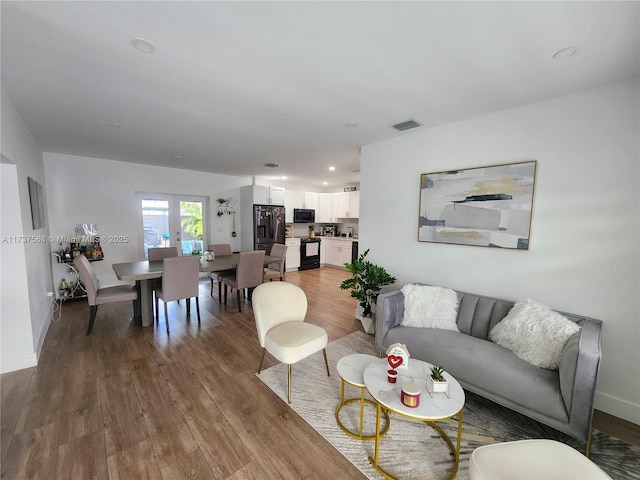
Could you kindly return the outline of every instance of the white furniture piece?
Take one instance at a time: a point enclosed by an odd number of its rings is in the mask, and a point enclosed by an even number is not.
[[[341,399],[335,413],[337,423],[342,430],[351,437],[361,440],[371,440],[375,439],[375,435],[363,435],[364,409],[365,403],[376,405],[375,402],[365,398],[365,386],[363,376],[364,371],[370,364],[378,359],[378,357],[365,354],[352,354],[341,358],[337,363],[337,371],[341,379]],[[357,432],[353,431],[343,424],[340,418],[340,413],[344,406],[356,402],[360,402],[359,415],[359,427]],[[350,385],[360,390],[360,394],[359,398],[352,398],[345,400],[345,384]],[[379,435],[383,435],[388,431],[389,425],[389,418],[385,410],[386,424]]]
[[[532,439],[487,445],[477,448],[472,452],[469,462],[469,474],[470,480],[582,480],[612,480],[609,476],[584,455],[567,445],[556,441],[543,439]]]
[[[369,459],[372,465],[388,479],[395,478],[379,466],[379,447],[381,434],[380,423],[381,412],[383,408],[390,412],[426,423],[438,432],[446,442],[454,455],[454,467],[448,479],[455,478],[459,465],[463,410],[465,401],[465,394],[459,383],[448,372],[444,372],[444,376],[450,382],[450,398],[442,394],[430,397],[426,389],[426,379],[430,372],[432,365],[420,360],[409,358],[407,369],[398,368],[398,377],[396,383],[388,383],[387,372],[389,365],[386,357],[374,362],[367,366],[363,375],[364,382],[368,392],[377,403],[375,444],[374,457]],[[401,402],[401,391],[403,383],[410,383],[417,384],[421,391],[421,401],[417,407],[408,407]],[[458,416],[457,443],[454,447],[452,440],[436,422],[450,418]]]
[[[287,249],[285,261],[285,272],[296,271],[300,268],[300,250],[301,242],[300,238],[285,238],[285,244],[288,248]]]
[[[322,350],[328,377],[330,375],[326,352],[328,340],[327,332],[321,327],[304,321],[308,305],[306,295],[300,287],[286,282],[268,282],[257,286],[253,292],[252,301],[253,310],[259,342],[262,348],[262,354],[258,370],[259,375],[267,351],[279,361],[287,365],[287,399],[291,404],[291,365],[317,352]]]

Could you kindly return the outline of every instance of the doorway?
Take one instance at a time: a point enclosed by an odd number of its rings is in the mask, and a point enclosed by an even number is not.
[[[142,248],[145,259],[148,259],[148,248],[176,246],[180,255],[201,255],[206,247],[207,235],[209,223],[208,204],[208,197],[150,193],[137,193],[137,199],[141,214],[143,234]]]

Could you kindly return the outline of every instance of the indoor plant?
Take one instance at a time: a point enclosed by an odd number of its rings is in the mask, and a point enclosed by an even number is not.
[[[375,333],[375,327],[373,310],[382,287],[394,283],[396,278],[388,274],[385,269],[366,260],[369,249],[367,250],[351,263],[345,263],[344,265],[348,272],[352,274],[352,277],[343,281],[340,286],[341,289],[351,289],[351,296],[357,299],[359,305],[362,309],[362,315],[360,319],[367,333]]]
[[[446,396],[449,397],[449,385],[446,379],[443,375],[443,368],[437,365],[433,365],[427,378],[426,386],[428,392],[432,397],[434,393],[445,393]]]

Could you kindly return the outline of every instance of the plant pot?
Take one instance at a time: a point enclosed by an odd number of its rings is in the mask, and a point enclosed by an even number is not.
[[[444,393],[448,398],[450,395],[449,384],[446,380],[442,381],[437,381],[433,379],[429,374],[427,377],[426,385],[429,395],[433,397],[434,394],[440,393]]]
[[[355,316],[361,323],[366,334],[375,335],[375,319],[371,317],[365,317],[362,315],[363,309],[359,304],[356,308]]]

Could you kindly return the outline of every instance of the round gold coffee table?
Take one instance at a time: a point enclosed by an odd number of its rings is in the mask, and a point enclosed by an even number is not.
[[[404,370],[400,369],[397,381],[394,385],[387,381],[387,374],[388,366],[386,358],[382,358],[371,363],[364,369],[363,380],[367,390],[377,403],[376,412],[376,428],[374,457],[369,459],[373,466],[388,479],[395,478],[379,466],[380,418],[383,413],[393,412],[408,418],[424,422],[436,430],[447,443],[454,455],[455,459],[454,468],[448,479],[455,478],[459,463],[463,411],[465,400],[464,390],[451,374],[444,372],[450,388],[449,397],[443,394],[428,395],[426,387],[426,379],[430,372],[432,365],[417,359],[409,358],[408,369]],[[418,407],[408,407],[401,402],[401,387],[404,382],[412,382],[418,385],[421,391],[420,401]],[[458,416],[457,445],[454,445],[451,439],[436,422],[450,418]]]
[[[364,398],[366,388],[363,379],[363,372],[367,366],[378,359],[378,357],[364,354],[353,354],[341,358],[337,364],[337,371],[341,379],[341,399],[335,413],[337,423],[345,433],[354,438],[361,440],[372,440],[376,438],[376,434],[370,435],[363,435],[364,404],[367,403],[375,406],[376,402]],[[356,402],[360,402],[359,423],[359,428],[357,432],[353,431],[346,427],[340,419],[340,412],[344,406]],[[360,389],[360,397],[345,400],[345,384],[348,384],[356,388]],[[386,422],[385,426],[379,434],[381,436],[385,434],[389,427],[389,421],[388,416],[385,411]]]

